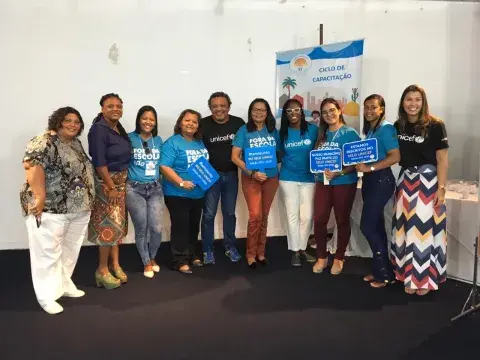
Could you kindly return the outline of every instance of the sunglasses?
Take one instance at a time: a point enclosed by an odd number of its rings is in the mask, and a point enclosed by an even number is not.
[[[295,113],[297,114],[301,112],[301,108],[288,108],[287,110],[286,108],[286,113],[289,114]]]
[[[145,154],[147,154],[147,155],[151,153],[151,150],[148,145],[146,141],[143,141],[142,144],[144,151],[145,149]]]

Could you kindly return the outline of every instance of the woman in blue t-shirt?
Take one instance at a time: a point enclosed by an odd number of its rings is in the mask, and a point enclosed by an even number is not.
[[[356,170],[363,173],[362,189],[363,205],[360,227],[369,244],[373,254],[373,261],[372,274],[364,277],[364,281],[369,282],[372,287],[381,288],[394,281],[393,269],[389,257],[389,251],[388,240],[385,228],[384,213],[385,206],[392,197],[395,190],[395,179],[390,166],[399,162],[400,156],[397,132],[393,125],[385,121],[385,101],[381,95],[374,94],[367,97],[364,102],[364,119],[363,132],[367,139],[377,139],[378,153],[378,162],[357,165]]]
[[[263,99],[255,99],[250,105],[248,111],[248,123],[240,127],[232,143],[232,160],[242,171],[242,188],[247,204],[249,215],[247,234],[247,247],[246,256],[249,267],[256,270],[258,262],[263,266],[267,265],[268,261],[265,256],[265,250],[267,237],[268,215],[278,187],[278,174],[277,163],[272,167],[247,169],[245,158],[245,150],[251,148],[265,148],[270,152],[279,151],[279,141],[278,132],[275,127],[275,120],[268,102]]]
[[[174,135],[166,140],[162,148],[160,160],[160,170],[163,176],[163,187],[165,202],[170,214],[171,224],[171,248],[173,259],[173,268],[188,275],[192,273],[191,266],[202,266],[198,249],[198,235],[204,199],[204,191],[192,182],[192,178],[187,170],[200,157],[210,158],[203,142],[199,130],[200,113],[188,108],[181,113],[174,128]]]
[[[283,106],[281,121],[280,138],[282,157],[282,163],[279,176],[279,190],[280,202],[283,212],[287,238],[288,248],[292,253],[291,265],[296,267],[301,266],[303,260],[310,262],[315,262],[316,258],[306,252],[307,243],[313,224],[313,209],[315,186],[314,175],[310,172],[309,155],[315,144],[318,134],[318,127],[306,121],[302,105],[297,99],[289,99]]]
[[[321,273],[326,267],[328,262],[327,253],[327,223],[333,206],[337,228],[337,246],[334,260],[330,274],[337,275],[343,271],[344,256],[351,234],[350,215],[356,193],[358,177],[354,166],[348,166],[337,172],[326,170],[324,174],[320,174],[316,185],[314,211],[314,231],[317,244],[317,261],[313,268],[313,273]],[[344,144],[360,140],[358,133],[352,128],[347,126],[343,117],[340,106],[334,98],[327,98],[322,101],[320,108],[321,112],[319,135],[315,147],[317,149],[342,149]],[[328,184],[324,184],[324,177],[328,180]]]
[[[164,209],[162,188],[159,182],[159,160],[163,142],[158,135],[157,112],[152,106],[144,106],[137,112],[135,131],[131,132],[129,136],[133,151],[128,170],[126,189],[126,205],[135,229],[135,242],[144,266],[144,277],[152,278],[155,272],[159,272],[160,268],[155,259],[156,255],[161,243],[163,213]]]

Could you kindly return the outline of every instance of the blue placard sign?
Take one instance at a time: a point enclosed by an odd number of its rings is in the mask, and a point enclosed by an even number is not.
[[[366,163],[373,162],[378,160],[378,144],[376,138],[370,139],[348,143],[343,144],[343,165],[346,166],[355,165],[359,163]]]
[[[271,146],[265,146],[261,147],[249,148],[245,149],[245,158],[246,168],[249,170],[258,170],[263,171],[268,168],[275,168],[277,164],[276,153],[275,147]]]
[[[310,171],[313,173],[321,173],[326,170],[335,171],[342,171],[342,151],[338,148],[333,149],[328,149],[312,150],[310,153]]]
[[[192,178],[192,182],[196,185],[201,187],[205,192],[219,179],[219,175],[215,169],[213,168],[205,157],[201,156],[189,167],[187,171]]]

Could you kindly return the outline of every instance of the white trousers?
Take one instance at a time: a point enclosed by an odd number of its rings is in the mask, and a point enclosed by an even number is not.
[[[310,236],[313,224],[314,197],[315,189],[315,183],[310,183],[287,181],[279,181],[279,188],[281,212],[286,233],[287,237],[288,249],[294,251],[305,250],[307,246],[309,236]]]
[[[25,219],[28,233],[32,278],[35,294],[40,305],[44,305],[61,297],[64,293],[73,291],[77,289],[71,279],[87,229],[90,218],[91,211],[84,211],[79,213],[61,214],[42,213],[41,226],[37,229],[36,218],[31,214]]]

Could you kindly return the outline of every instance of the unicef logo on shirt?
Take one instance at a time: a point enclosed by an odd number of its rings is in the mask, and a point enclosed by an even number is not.
[[[418,137],[415,137],[415,142],[418,143],[422,143],[424,142],[424,138],[420,136],[416,136]]]
[[[304,142],[304,144],[308,146],[311,145],[312,141],[309,139],[305,139]]]

